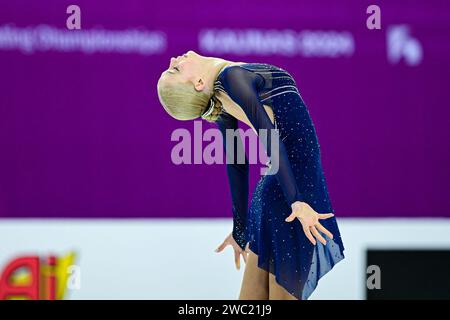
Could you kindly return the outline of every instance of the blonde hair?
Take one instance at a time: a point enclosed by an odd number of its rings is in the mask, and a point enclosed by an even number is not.
[[[215,95],[215,90],[210,94],[203,91],[197,91],[192,83],[188,81],[184,82],[177,81],[172,83],[165,82],[163,83],[160,78],[157,85],[158,96],[161,104],[169,115],[178,120],[190,120],[198,118],[210,107],[212,103],[214,104],[212,112],[203,118],[209,122],[215,122],[221,113],[222,111],[222,104]],[[218,70],[222,70],[227,64],[225,61]],[[216,77],[221,72],[219,71]]]

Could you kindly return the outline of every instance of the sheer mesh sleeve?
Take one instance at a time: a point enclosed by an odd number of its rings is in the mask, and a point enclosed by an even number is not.
[[[234,239],[241,248],[245,250],[246,240],[245,235],[248,206],[248,200],[249,186],[248,182],[249,164],[241,139],[239,136],[239,131],[235,131],[238,127],[237,120],[232,116],[226,113],[222,113],[216,122],[223,136],[223,147],[227,156],[226,164],[228,178],[232,197],[233,227],[232,234]],[[233,130],[228,130],[230,135],[233,133],[234,141],[228,141],[228,147],[227,149],[226,129],[231,129]],[[233,147],[231,149],[231,142]]]
[[[303,201],[303,197],[300,192],[295,179],[284,143],[279,137],[279,133],[275,136],[278,146],[278,150],[272,150],[272,135],[278,132],[273,131],[276,130],[258,97],[257,88],[265,80],[262,76],[258,74],[237,66],[231,66],[224,69],[221,75],[222,84],[225,90],[228,94],[243,110],[255,129],[262,143],[266,149],[267,155],[271,161],[278,161],[278,170],[276,174],[277,179],[281,186],[286,199],[289,205],[297,201]],[[267,138],[262,138],[260,134],[260,129],[267,129]],[[272,157],[273,151],[279,151],[274,156]]]

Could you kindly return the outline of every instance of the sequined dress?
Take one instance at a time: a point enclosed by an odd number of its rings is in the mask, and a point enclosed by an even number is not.
[[[291,214],[291,204],[296,201],[306,202],[318,213],[333,213],[320,157],[320,147],[313,122],[292,76],[284,69],[265,63],[248,63],[238,65],[227,66],[220,72],[214,84],[214,90],[223,91],[241,107],[257,132],[267,128],[267,137],[258,134],[270,160],[278,159],[277,172],[269,170],[259,181],[254,189],[249,208],[248,203],[249,184],[248,186],[249,160],[243,149],[242,139],[236,137],[231,151],[226,139],[226,129],[238,130],[238,121],[224,110],[216,122],[222,133],[224,146],[227,156],[227,172],[232,198],[233,224],[232,236],[242,249],[249,241],[249,247],[258,257],[258,267],[274,274],[277,282],[298,299],[307,300],[317,286],[319,279],[332,269],[335,265],[344,258],[344,248],[337,222],[335,217],[318,221],[334,235],[333,240],[321,233],[327,241],[326,246],[317,240],[314,246],[307,238],[298,219],[291,222],[285,222],[285,218]],[[276,123],[272,123],[263,105],[271,106]],[[272,154],[272,133],[277,137],[278,153]],[[238,152],[243,152],[245,156],[244,161],[238,161]]]

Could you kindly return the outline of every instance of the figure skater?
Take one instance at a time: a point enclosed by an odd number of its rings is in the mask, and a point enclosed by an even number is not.
[[[203,56],[192,50],[176,58],[171,58],[169,68],[162,73],[157,85],[159,99],[165,110],[175,119],[182,120],[204,119],[217,124],[222,133],[224,149],[233,161],[227,161],[226,167],[232,198],[233,227],[231,232],[215,251],[220,253],[228,244],[233,248],[236,268],[240,268],[241,254],[246,264],[240,291],[239,299],[254,300],[279,299],[306,300],[315,289],[320,278],[344,258],[344,247],[330,201],[320,157],[320,147],[313,122],[293,78],[286,70],[267,63],[234,62],[215,57]],[[269,169],[257,183],[248,208],[248,181],[249,163],[239,135],[234,135],[233,151],[227,148],[226,129],[238,130],[238,121],[245,123],[255,131],[264,147],[270,160]],[[270,173],[274,158],[278,160],[277,172]],[[239,154],[245,154],[245,161],[235,161]],[[261,129],[267,129],[267,139],[262,139]],[[272,141],[277,141],[278,150],[272,150]],[[278,140],[272,140],[274,133]]]

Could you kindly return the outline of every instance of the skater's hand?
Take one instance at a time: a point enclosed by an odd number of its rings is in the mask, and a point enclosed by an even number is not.
[[[237,270],[241,269],[240,268],[240,256],[242,253],[245,263],[247,263],[247,256],[249,252],[249,244],[247,243],[245,250],[245,251],[241,249],[241,247],[237,244],[232,235],[232,233],[230,233],[225,239],[221,245],[214,251],[218,253],[222,251],[226,246],[231,245],[234,251],[235,263]]]
[[[325,228],[320,224],[319,219],[326,219],[334,216],[333,213],[320,214],[313,210],[308,204],[304,202],[296,201],[291,205],[292,211],[291,215],[284,220],[287,222],[291,222],[297,217],[300,221],[303,227],[303,230],[306,236],[311,242],[314,245],[316,245],[316,241],[313,236],[314,235],[322,244],[326,245],[326,241],[318,231],[318,230],[322,232],[330,238],[333,239],[333,235]]]

